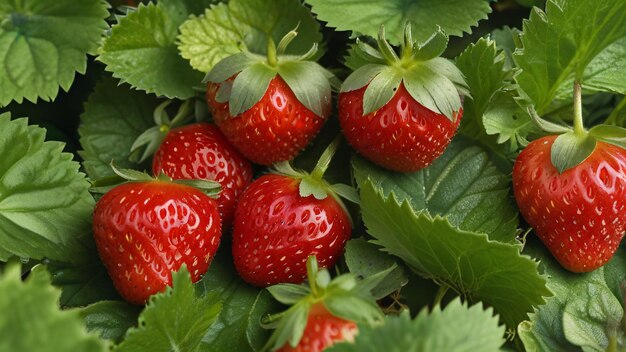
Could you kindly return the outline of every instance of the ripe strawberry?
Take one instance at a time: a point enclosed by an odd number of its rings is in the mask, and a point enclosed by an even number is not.
[[[277,161],[292,160],[300,151],[306,147],[317,134],[323,125],[330,109],[328,106],[323,115],[319,116],[300,103],[291,89],[279,75],[271,80],[263,97],[249,109],[234,117],[228,113],[229,107],[228,103],[219,103],[214,96],[221,85],[214,83],[209,83],[207,89],[207,101],[212,112],[214,121],[230,142],[244,155],[249,159],[258,164],[269,165]]]
[[[346,138],[357,151],[375,163],[388,169],[403,172],[417,171],[429,165],[444,152],[458,128],[462,115],[462,109],[454,113],[452,121],[443,115],[428,109],[411,97],[402,82],[389,102],[377,110],[363,116],[363,100],[366,86],[359,89],[339,94],[339,118],[342,130]]]
[[[207,270],[219,245],[221,233],[221,224],[216,202],[201,191],[192,187],[161,180],[147,180],[122,184],[107,192],[97,203],[94,211],[93,222],[94,235],[100,256],[115,286],[124,299],[133,304],[142,304],[153,294],[161,291],[172,284],[171,271],[176,271],[185,263],[195,283]]]
[[[170,131],[153,157],[152,168],[153,174],[157,175],[162,172],[175,179],[204,179],[216,181],[223,187],[217,199],[218,208],[222,218],[223,228],[229,227],[233,219],[236,203],[240,194],[252,180],[252,168],[250,163],[229,144],[219,130],[213,125],[206,123],[199,123],[176,128]]]
[[[299,57],[292,55],[283,55],[288,45],[296,37],[296,31],[291,31],[280,42],[277,49],[272,39],[269,38],[267,58],[245,52],[230,56],[218,63],[207,76],[207,102],[216,124],[233,146],[247,158],[255,163],[267,165],[280,161],[292,160],[301,150],[305,148],[320,130],[331,111],[331,92],[328,73],[322,66],[309,60],[315,53],[317,49],[316,45],[306,54]]]
[[[454,135],[462,117],[461,95],[468,95],[467,88],[461,73],[451,62],[438,56],[446,49],[447,37],[439,31],[420,47],[412,40],[410,23],[405,30],[405,41],[402,54],[398,57],[391,46],[385,41],[383,27],[379,33],[378,44],[380,50],[376,56],[371,54],[377,50],[363,43],[358,43],[357,52],[371,62],[360,67],[348,77],[342,86],[338,102],[338,115],[342,130],[349,143],[361,154],[376,164],[395,171],[410,172],[421,170],[442,154]]]
[[[281,352],[322,352],[327,348],[338,342],[353,342],[355,336],[358,332],[358,326],[352,321],[348,320],[332,315],[322,303],[317,303],[311,307],[303,334],[301,339],[297,346],[293,347],[288,343],[276,351]]]
[[[532,142],[525,148],[516,160],[513,171],[513,184],[515,196],[521,213],[562,266],[573,272],[586,272],[591,271],[603,265],[612,257],[624,235],[626,226],[626,150],[598,140],[592,153],[579,164],[560,173],[551,161],[551,148],[558,136],[548,136]]]

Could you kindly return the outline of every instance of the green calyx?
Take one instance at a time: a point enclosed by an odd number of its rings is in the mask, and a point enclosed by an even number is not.
[[[385,270],[359,281],[355,275],[351,273],[344,274],[332,279],[327,269],[318,269],[318,264],[315,256],[310,256],[307,261],[307,267],[308,285],[280,284],[268,287],[268,291],[280,302],[292,306],[285,311],[274,315],[265,316],[262,320],[262,325],[266,328],[275,330],[263,350],[276,350],[288,343],[293,347],[297,345],[302,337],[305,329],[309,312],[314,305],[321,304],[333,315],[356,323],[375,324],[383,320],[383,314],[371,294],[371,290],[379,284],[389,273],[395,269],[395,265]]]
[[[192,117],[192,100],[185,101],[179,108],[173,120],[168,115],[166,109],[173,101],[167,100],[160,104],[155,110],[153,114],[155,125],[138,136],[131,147],[130,160],[136,162],[142,162],[146,160],[154,154],[171,129],[182,125]]]
[[[455,115],[462,107],[461,96],[469,96],[468,87],[460,70],[450,61],[440,56],[447,47],[448,38],[440,28],[427,40],[423,43],[417,43],[412,37],[410,21],[406,23],[401,55],[397,55],[392,46],[386,41],[385,36],[384,25],[380,27],[377,43],[377,49],[357,39],[356,55],[368,62],[356,70],[346,79],[341,87],[341,92],[348,92],[367,86],[363,100],[363,115],[368,114],[377,110],[389,102],[402,83],[412,98],[430,110],[444,115],[454,121]]]
[[[337,201],[349,218],[349,213],[342,199],[343,198],[357,204],[359,203],[359,199],[357,191],[351,186],[343,184],[330,184],[324,180],[323,176],[339,146],[341,139],[338,135],[323,152],[315,167],[311,173],[294,169],[291,163],[287,161],[279,162],[274,165],[274,173],[294,178],[300,180],[299,187],[299,193],[301,197],[313,196],[315,199],[322,200],[330,195]]]
[[[560,125],[546,120],[539,117],[534,109],[530,108],[527,110],[535,123],[543,130],[550,133],[560,134],[555,140],[551,147],[551,161],[559,173],[561,173],[580,164],[592,154],[598,141],[608,143],[626,149],[626,129],[620,127],[602,124],[594,126],[590,130],[586,130],[583,125],[582,106],[582,84],[578,81],[574,81],[574,109],[573,127]]]
[[[173,183],[192,187],[198,189],[208,196],[215,199],[218,197],[221,191],[221,185],[217,182],[208,180],[194,179],[190,180],[178,179],[173,179],[164,173],[162,172],[158,175],[154,177],[144,172],[131,169],[118,169],[112,160],[110,166],[117,177],[111,177],[93,182],[90,191],[93,193],[98,193],[103,194],[123,183],[134,182],[151,182],[155,181]]]
[[[268,40],[266,56],[245,52],[232,55],[219,62],[206,76],[205,82],[221,83],[215,99],[222,104],[228,102],[230,116],[235,117],[248,110],[263,98],[270,83],[278,74],[290,88],[300,103],[320,117],[325,117],[329,115],[331,107],[331,87],[330,80],[335,76],[313,60],[319,47],[315,43],[308,52],[303,55],[286,55],[285,52],[289,44],[298,36],[295,29],[284,35],[277,47],[270,36]]]

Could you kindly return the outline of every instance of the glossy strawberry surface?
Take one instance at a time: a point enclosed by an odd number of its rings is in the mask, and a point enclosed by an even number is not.
[[[354,338],[358,331],[357,325],[353,322],[345,319],[333,316],[321,303],[319,303],[311,307],[303,335],[297,346],[291,347],[288,343],[277,351],[282,352],[322,352],[327,348],[338,342],[346,341],[351,342]]]
[[[231,146],[216,126],[206,123],[199,123],[173,129],[169,132],[154,156],[152,166],[153,175],[157,175],[162,172],[175,179],[205,179],[219,182],[223,188],[217,199],[219,211],[222,216],[222,223],[224,228],[228,228],[232,222],[237,200],[243,190],[252,180],[252,166],[242,155]]]
[[[221,222],[216,202],[197,189],[168,182],[150,181],[123,184],[106,193],[97,203],[94,211],[93,224],[94,235],[100,256],[115,286],[123,298],[131,303],[142,304],[153,294],[161,291],[172,284],[171,272],[179,269],[182,264],[186,265],[195,283],[207,270],[219,245],[221,233]]]
[[[328,267],[333,265],[343,253],[346,241],[350,238],[352,228],[348,216],[336,200],[331,195],[322,200],[316,199],[312,196],[304,197],[299,196],[299,180],[286,176],[267,174],[254,181],[244,192],[237,207],[233,228],[233,255],[236,268],[244,280],[254,285],[263,287],[268,285],[285,282],[298,283],[303,282],[306,276],[306,260],[311,255],[316,255],[320,267]]]
[[[626,151],[616,146],[598,141],[592,154],[580,164],[559,174],[551,162],[551,147],[557,136],[548,136],[532,142],[522,152],[516,160],[513,171],[513,184],[515,197],[521,213],[554,256],[567,269],[574,272],[586,272],[591,271],[605,264],[613,255],[622,240],[626,225]]]
[[[413,99],[401,82],[397,91],[388,103],[377,110],[364,116],[363,111],[363,99],[367,85],[359,89],[339,94],[338,106],[339,110],[338,114],[343,134],[355,150],[373,162],[388,169],[401,172],[411,172],[419,170],[429,165],[444,152],[458,128],[462,115],[462,110],[455,114],[453,122],[444,115],[433,112]]]
[[[270,83],[264,96],[248,110],[234,117],[230,116],[228,103],[218,103],[215,98],[221,84],[209,83],[207,87],[207,101],[213,116],[214,121],[232,145],[250,160],[257,164],[270,165],[278,161],[291,160],[312,141],[323,125],[330,111],[330,101],[328,101],[323,116],[318,116],[299,102],[293,92],[280,76],[276,76]]]

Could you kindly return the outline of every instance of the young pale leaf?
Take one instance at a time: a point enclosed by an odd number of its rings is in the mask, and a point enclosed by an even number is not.
[[[225,4],[218,4],[206,10],[203,16],[197,17],[192,17],[181,26],[181,34],[178,38],[181,55],[186,59],[190,60],[192,67],[203,72],[209,72],[221,59],[246,49],[257,54],[265,54],[267,49],[267,39],[270,35],[274,42],[278,43],[285,34],[297,27],[298,36],[292,42],[287,49],[286,54],[300,55],[306,53],[314,43],[322,41],[319,24],[311,15],[308,9],[302,5],[299,0],[277,0],[268,2],[264,0],[232,0]]]
[[[455,299],[442,310],[438,305],[429,315],[425,308],[412,322],[408,313],[397,316],[389,316],[385,318],[384,324],[375,326],[359,325],[359,333],[356,337],[354,343],[341,343],[333,346],[326,351],[331,352],[367,352],[390,351],[451,351],[460,352],[483,351],[499,351],[504,342],[504,326],[499,326],[498,317],[493,315],[492,309],[484,310],[481,304],[468,307],[467,303],[462,303],[459,299]]]
[[[258,62],[248,67],[237,75],[233,83],[229,101],[229,114],[234,117],[246,111],[259,102],[264,95],[271,81],[277,74],[276,70],[262,62]]]
[[[153,118],[153,112],[159,103],[156,97],[132,90],[126,84],[118,85],[118,81],[112,78],[105,78],[96,85],[85,106],[85,110],[81,117],[82,123],[78,130],[80,137],[80,143],[83,149],[79,153],[83,159],[83,166],[91,180],[96,180],[115,175],[110,166],[112,160],[119,168],[140,169],[145,165],[129,161],[129,156],[132,144],[139,135],[154,125]]]
[[[523,49],[515,53],[515,60],[522,71],[516,78],[519,85],[533,102],[539,114],[546,113],[560,87],[568,82],[572,76],[582,79],[590,62],[606,48],[626,35],[626,1],[585,0],[573,1],[547,0],[545,13],[537,8],[531,11],[530,19],[525,21],[522,39]],[[626,81],[626,76],[622,70],[612,79]]]
[[[48,275],[43,266],[37,266],[31,271],[26,280],[22,281],[20,266],[13,263],[7,266],[4,272],[0,277],[0,310],[2,314],[0,318],[0,351],[29,351],[52,352],[65,351],[88,352],[102,352],[109,351],[108,344],[98,338],[96,334],[87,333],[77,310],[61,310],[58,305],[60,291],[52,286]]]
[[[490,239],[505,242],[514,242],[517,224],[517,212],[509,195],[510,189],[510,180],[508,176],[499,171],[492,165],[486,152],[480,148],[455,140],[439,158],[429,167],[415,173],[398,173],[390,172],[358,157],[354,158],[352,164],[355,177],[359,186],[363,187],[369,180],[388,197],[392,191],[400,202],[409,201],[415,211],[425,211],[432,216],[438,215],[444,217],[453,225],[463,230],[488,234]]]
[[[551,161],[560,174],[565,171],[582,163],[593,151],[597,142],[594,138],[587,136],[578,136],[573,132],[569,132],[558,136],[551,147]]]
[[[399,87],[402,80],[401,74],[392,67],[388,67],[383,70],[371,80],[364,93],[363,100],[363,115],[376,111],[389,102]]]
[[[504,92],[500,91],[494,96],[489,106],[483,115],[482,120],[486,133],[490,135],[498,135],[497,142],[501,144],[508,142],[510,151],[516,152],[521,148],[528,144],[527,136],[531,133],[538,131],[537,127],[527,112],[519,105],[510,92]]]
[[[368,242],[363,239],[352,239],[346,244],[345,253],[345,260],[350,272],[362,278],[367,278],[384,270],[396,264],[396,259],[388,254],[380,250],[380,247]],[[392,271],[377,285],[373,288],[371,293],[375,299],[381,299],[404,286],[408,281],[408,277],[403,268],[399,266]]]
[[[138,89],[172,98],[187,99],[195,95],[194,86],[200,85],[203,77],[201,73],[192,69],[186,61],[180,57],[175,43],[178,32],[178,27],[183,19],[181,15],[170,7],[150,3],[146,5],[141,4],[136,11],[130,13],[120,19],[119,23],[112,28],[111,36],[107,38],[100,50],[100,55],[98,59],[107,65],[106,69],[116,77]]]
[[[8,105],[13,99],[19,103],[26,99],[35,103],[38,97],[49,102],[57,96],[60,87],[67,92],[73,83],[76,72],[84,74],[87,66],[87,54],[93,54],[98,47],[101,37],[108,27],[105,20],[109,15],[107,2],[100,0],[88,0],[82,1],[66,0],[50,1],[27,0],[23,1],[0,1],[0,75],[0,106]]]
[[[318,116],[325,117],[330,114],[331,106],[331,87],[324,68],[315,62],[307,61],[299,62],[285,62],[280,65],[278,69],[278,73],[291,89],[298,100],[303,105]]]
[[[110,340],[117,343],[121,342],[127,331],[130,327],[135,327],[142,307],[134,305],[121,301],[109,301],[103,300],[79,309],[80,314],[88,331],[98,333],[102,339]]]
[[[262,316],[280,310],[280,306],[266,290],[261,290],[248,285],[240,279],[232,263],[230,252],[217,254],[208,271],[196,285],[201,295],[211,294],[216,296],[219,301],[223,302],[223,308],[214,324],[209,328],[202,341],[200,349],[204,351],[233,351],[246,352],[258,351],[265,343],[269,337],[270,331],[262,328],[260,322]]]
[[[305,0],[312,6],[312,10],[321,21],[327,22],[329,26],[341,31],[350,31],[375,37],[381,24],[385,25],[388,40],[393,44],[400,44],[403,40],[404,27],[407,21],[411,21],[413,37],[421,42],[429,38],[440,26],[448,35],[461,36],[464,32],[471,33],[471,26],[477,25],[478,21],[486,18],[491,9],[488,1],[480,0],[468,0],[461,3],[454,1],[424,0],[418,1],[391,0],[387,1],[369,0],[348,1],[340,0]]]
[[[12,255],[28,258],[40,259],[47,258],[74,263],[88,261],[90,256],[85,253],[83,245],[91,236],[91,213],[95,203],[88,191],[89,183],[79,171],[79,164],[73,160],[72,154],[62,152],[64,144],[57,142],[44,142],[45,132],[43,128],[28,125],[27,119],[10,120],[9,115],[5,114],[0,117],[0,197],[0,260],[5,261]]]
[[[369,233],[376,239],[375,243],[382,246],[387,252],[400,258],[416,273],[426,278],[435,279],[448,285],[459,294],[474,301],[481,301],[493,307],[508,327],[515,328],[535,306],[544,303],[544,297],[551,294],[545,285],[545,278],[537,273],[537,263],[528,257],[520,255],[518,245],[491,241],[483,234],[456,229],[445,219],[438,216],[432,217],[425,212],[416,213],[407,199],[401,205],[393,192],[387,197],[370,182],[365,182],[361,187],[362,211],[363,219]]]
[[[215,295],[208,294],[201,297],[197,296],[189,274],[186,267],[182,267],[178,272],[173,274],[173,288],[169,287],[165,291],[151,297],[146,307],[139,317],[139,326],[129,330],[125,339],[115,350],[120,352],[127,351],[138,352],[159,351],[194,351],[198,349],[204,336],[221,311],[221,303],[217,300]]]

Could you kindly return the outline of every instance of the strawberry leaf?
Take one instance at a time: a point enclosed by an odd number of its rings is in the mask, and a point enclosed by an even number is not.
[[[605,91],[622,94],[626,94],[626,81],[623,69],[626,65],[626,36],[617,41],[598,54],[590,63],[585,72],[583,80],[586,89],[601,91]]]
[[[520,255],[518,245],[492,241],[484,234],[456,229],[444,218],[437,216],[433,217],[424,212],[417,213],[407,199],[399,203],[394,193],[386,196],[369,181],[361,185],[362,215],[369,234],[375,238],[375,243],[383,247],[385,251],[400,258],[415,272],[419,275],[449,286],[460,295],[472,301],[481,301],[493,307],[508,327],[514,328],[532,311],[533,307],[544,303],[544,296],[549,296],[550,292],[545,285],[545,279],[537,273],[537,263],[525,256]]]
[[[189,274],[185,266],[173,275],[173,287],[168,287],[165,292],[159,293],[150,298],[144,310],[140,315],[138,327],[129,330],[125,339],[114,351],[131,351],[135,352],[160,350],[167,351],[194,351],[198,349],[205,334],[218,316],[222,308],[221,304],[214,295],[197,296]]]
[[[315,62],[307,61],[293,61],[281,63],[278,68],[278,73],[291,89],[298,100],[308,109],[318,116],[325,117],[330,113],[331,91],[330,83],[324,68]]]
[[[347,242],[345,253],[345,260],[350,272],[355,274],[360,278],[367,278],[384,270],[389,268],[397,263],[395,258],[380,250],[380,247],[370,243],[363,239],[353,239]],[[404,286],[409,281],[405,270],[401,267],[397,267],[392,271],[377,285],[370,291],[375,299],[381,299]]]
[[[488,108],[484,113],[482,120],[486,133],[490,135],[497,135],[497,143],[501,144],[508,143],[510,152],[515,152],[528,144],[527,136],[533,132],[539,132],[536,125],[525,110],[521,107],[510,92],[503,92],[499,91],[492,99]]]
[[[87,333],[77,310],[61,310],[58,305],[60,291],[52,286],[48,275],[44,267],[40,266],[35,267],[24,281],[22,281],[20,266],[10,262],[0,277],[0,310],[3,314],[0,318],[0,351],[38,351],[42,352],[71,351],[83,352],[109,351],[108,344],[98,339],[96,334]]]
[[[91,179],[96,180],[115,175],[110,166],[112,160],[119,168],[140,169],[145,165],[129,161],[130,151],[134,141],[143,132],[154,125],[153,112],[158,104],[156,97],[132,90],[126,84],[118,85],[118,81],[112,78],[105,78],[96,85],[85,106],[85,111],[81,116],[82,124],[79,128],[80,142],[83,149],[79,153],[83,159],[83,166]]]
[[[256,104],[264,95],[271,81],[277,74],[276,70],[262,62],[258,62],[248,67],[239,73],[235,79],[232,88],[229,100],[229,114],[234,117],[246,111]]]
[[[1,114],[0,119],[0,195],[0,260],[5,261],[12,255],[37,259],[49,258],[65,262],[79,263],[89,260],[89,256],[84,250],[83,243],[90,238],[91,216],[94,201],[88,191],[89,185],[84,175],[78,171],[80,165],[72,159],[72,154],[62,152],[64,145],[58,142],[44,142],[45,132],[43,128],[27,125],[28,121],[24,118],[11,120],[9,114]]]
[[[103,300],[79,309],[80,314],[88,331],[98,333],[102,339],[110,340],[116,342],[121,342],[126,333],[129,328],[136,326],[137,320],[142,308],[122,301],[111,301]]]
[[[572,86],[567,83],[571,78],[583,79],[590,62],[606,48],[626,35],[626,2],[620,1],[587,0],[573,1],[547,0],[545,13],[537,8],[533,9],[529,20],[525,21],[522,39],[523,49],[515,53],[515,59],[522,71],[516,78],[521,88],[535,104],[537,111],[541,115],[547,111],[562,85]],[[626,77],[621,70],[614,75],[614,80],[626,81]],[[611,84],[604,88],[601,82],[596,82],[594,89],[612,90]],[[603,61],[604,68],[609,68],[614,65],[608,61]]]
[[[319,25],[304,6],[297,0],[278,0],[269,2],[262,0],[232,0],[225,4],[215,5],[205,11],[204,15],[199,17],[192,17],[181,26],[178,47],[183,57],[188,60],[195,69],[204,72],[209,72],[219,61],[228,56],[238,53],[244,49],[259,54],[265,54],[267,49],[267,37],[270,36],[277,44],[285,34],[297,27],[298,36],[292,42],[287,49],[286,54],[301,55],[306,53],[314,43],[320,42],[322,38]]]
[[[363,100],[363,115],[366,115],[379,109],[390,101],[402,81],[402,75],[393,67],[388,67],[384,69],[370,81],[364,93]]]
[[[194,86],[200,86],[202,79],[202,74],[192,69],[186,61],[180,57],[175,43],[178,32],[178,27],[184,19],[178,11],[174,11],[171,6],[150,4],[141,4],[138,9],[121,18],[118,24],[112,27],[111,36],[106,39],[100,51],[100,55],[98,59],[107,65],[106,69],[116,77],[138,89],[170,98],[186,99],[195,95]]]
[[[487,154],[480,148],[457,141],[453,141],[446,151],[429,167],[418,172],[405,174],[390,172],[358,157],[354,158],[352,163],[355,177],[359,186],[363,187],[368,181],[381,190],[386,197],[393,191],[399,202],[409,201],[415,211],[425,211],[428,215],[445,217],[452,225],[466,231],[487,233],[493,241],[513,242],[515,238],[517,219],[517,213],[509,194],[510,190],[509,177],[496,170],[491,163]],[[368,206],[362,202],[363,206]]]
[[[488,1],[480,0],[469,0],[461,3],[453,1],[425,0],[415,1],[393,0],[394,1],[360,0],[347,2],[342,0],[305,0],[312,6],[312,10],[321,21],[327,22],[329,27],[333,27],[340,31],[350,31],[375,37],[381,24],[385,25],[388,39],[394,44],[400,44],[403,39],[403,31],[406,21],[412,21],[412,32],[414,37],[421,41],[427,40],[439,25],[448,35],[460,36],[471,31],[471,26],[476,26],[479,20],[487,18],[487,14],[491,11]]]
[[[626,129],[621,127],[614,126],[601,124],[595,126],[589,130],[589,134],[596,139],[608,143],[613,144],[622,148],[626,149]]]
[[[19,2],[11,1],[3,1],[0,5],[0,59],[2,65],[0,72],[0,106],[4,106],[14,100],[20,103],[25,99],[34,102],[39,98],[49,101],[57,97],[59,87],[67,91],[73,83],[76,72],[84,74],[87,67],[87,55],[95,52],[102,36],[108,27],[105,19],[109,14],[107,10],[108,4],[101,0],[87,0],[78,2],[71,0],[47,1],[28,0]]]
[[[579,136],[572,132],[568,132],[558,136],[551,147],[551,163],[555,166],[559,173],[561,173],[583,162],[593,151],[597,142],[593,137],[587,136]]]
[[[359,325],[359,333],[356,337],[354,343],[340,343],[328,348],[328,352],[419,351],[499,351],[504,342],[504,327],[499,325],[498,317],[494,316],[491,308],[484,310],[481,304],[477,304],[470,307],[459,299],[455,299],[443,309],[438,305],[430,314],[425,308],[413,321],[407,312],[398,316],[388,316],[381,325],[373,326]]]

